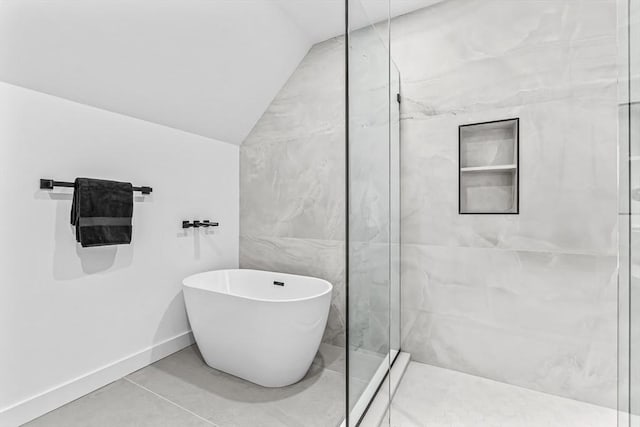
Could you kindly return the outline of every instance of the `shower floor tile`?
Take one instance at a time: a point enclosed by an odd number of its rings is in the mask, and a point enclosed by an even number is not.
[[[391,426],[396,427],[569,427],[617,427],[617,412],[611,409],[527,389],[417,362],[410,362],[391,404]]]
[[[341,424],[345,411],[345,375],[337,370],[340,366],[338,350],[329,348],[323,348],[305,378],[296,384],[281,388],[264,388],[214,369],[207,366],[195,346],[190,346],[107,386],[53,411],[31,422],[28,426],[66,427],[121,426],[151,427],[214,426],[222,427],[287,426],[332,427]]]

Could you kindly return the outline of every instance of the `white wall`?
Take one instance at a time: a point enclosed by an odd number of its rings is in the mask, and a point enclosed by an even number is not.
[[[233,145],[101,110],[0,82],[0,283],[0,426],[14,425],[86,392],[191,342],[181,291],[181,279],[193,273],[211,269],[238,266],[238,147]],[[72,180],[76,175],[121,180],[153,187],[153,195],[135,198],[133,243],[127,246],[82,249],[76,242],[69,222],[72,189],[38,190],[39,178]],[[214,231],[182,231],[181,220],[194,218],[220,221],[220,227]],[[72,380],[73,384],[45,393]],[[168,339],[164,346],[149,348]]]
[[[55,0],[1,0],[0,5],[0,80],[101,108],[237,144],[241,143],[313,44],[344,33],[344,0],[164,0],[160,2],[148,0]],[[389,13],[387,0],[364,0],[363,5],[353,3],[350,28],[358,28],[381,19]],[[394,16],[441,0],[393,0],[391,12]]]

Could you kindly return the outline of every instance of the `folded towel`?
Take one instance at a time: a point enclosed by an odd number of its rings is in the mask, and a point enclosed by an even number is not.
[[[71,214],[71,223],[76,229],[76,240],[84,247],[101,246],[123,244],[130,244],[132,232],[133,188],[131,183],[84,178],[76,178],[74,184],[74,190]]]

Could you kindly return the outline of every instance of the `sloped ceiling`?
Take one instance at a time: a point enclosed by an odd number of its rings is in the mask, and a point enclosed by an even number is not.
[[[345,23],[345,0],[272,0],[279,4],[284,11],[290,16],[291,20],[300,26],[314,44],[342,34],[344,33]],[[349,0],[350,24],[350,29],[358,29],[370,24],[385,20],[388,14],[393,17],[408,13],[415,10],[433,5],[444,0]]]
[[[0,80],[63,98],[235,144],[241,143],[290,75],[313,44],[343,33],[344,23],[344,0],[5,0],[0,2]],[[430,4],[435,0],[394,0],[394,16]],[[386,16],[386,1],[363,1],[368,18],[377,21]],[[357,18],[366,24],[365,16],[358,14]]]

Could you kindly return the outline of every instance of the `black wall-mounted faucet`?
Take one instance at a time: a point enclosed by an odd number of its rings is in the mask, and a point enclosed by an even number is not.
[[[186,221],[182,221],[182,227],[183,229],[194,228],[207,227],[205,228],[211,227],[215,227],[219,226],[219,222],[212,222],[208,220],[201,221],[197,220],[193,220],[192,222]]]

